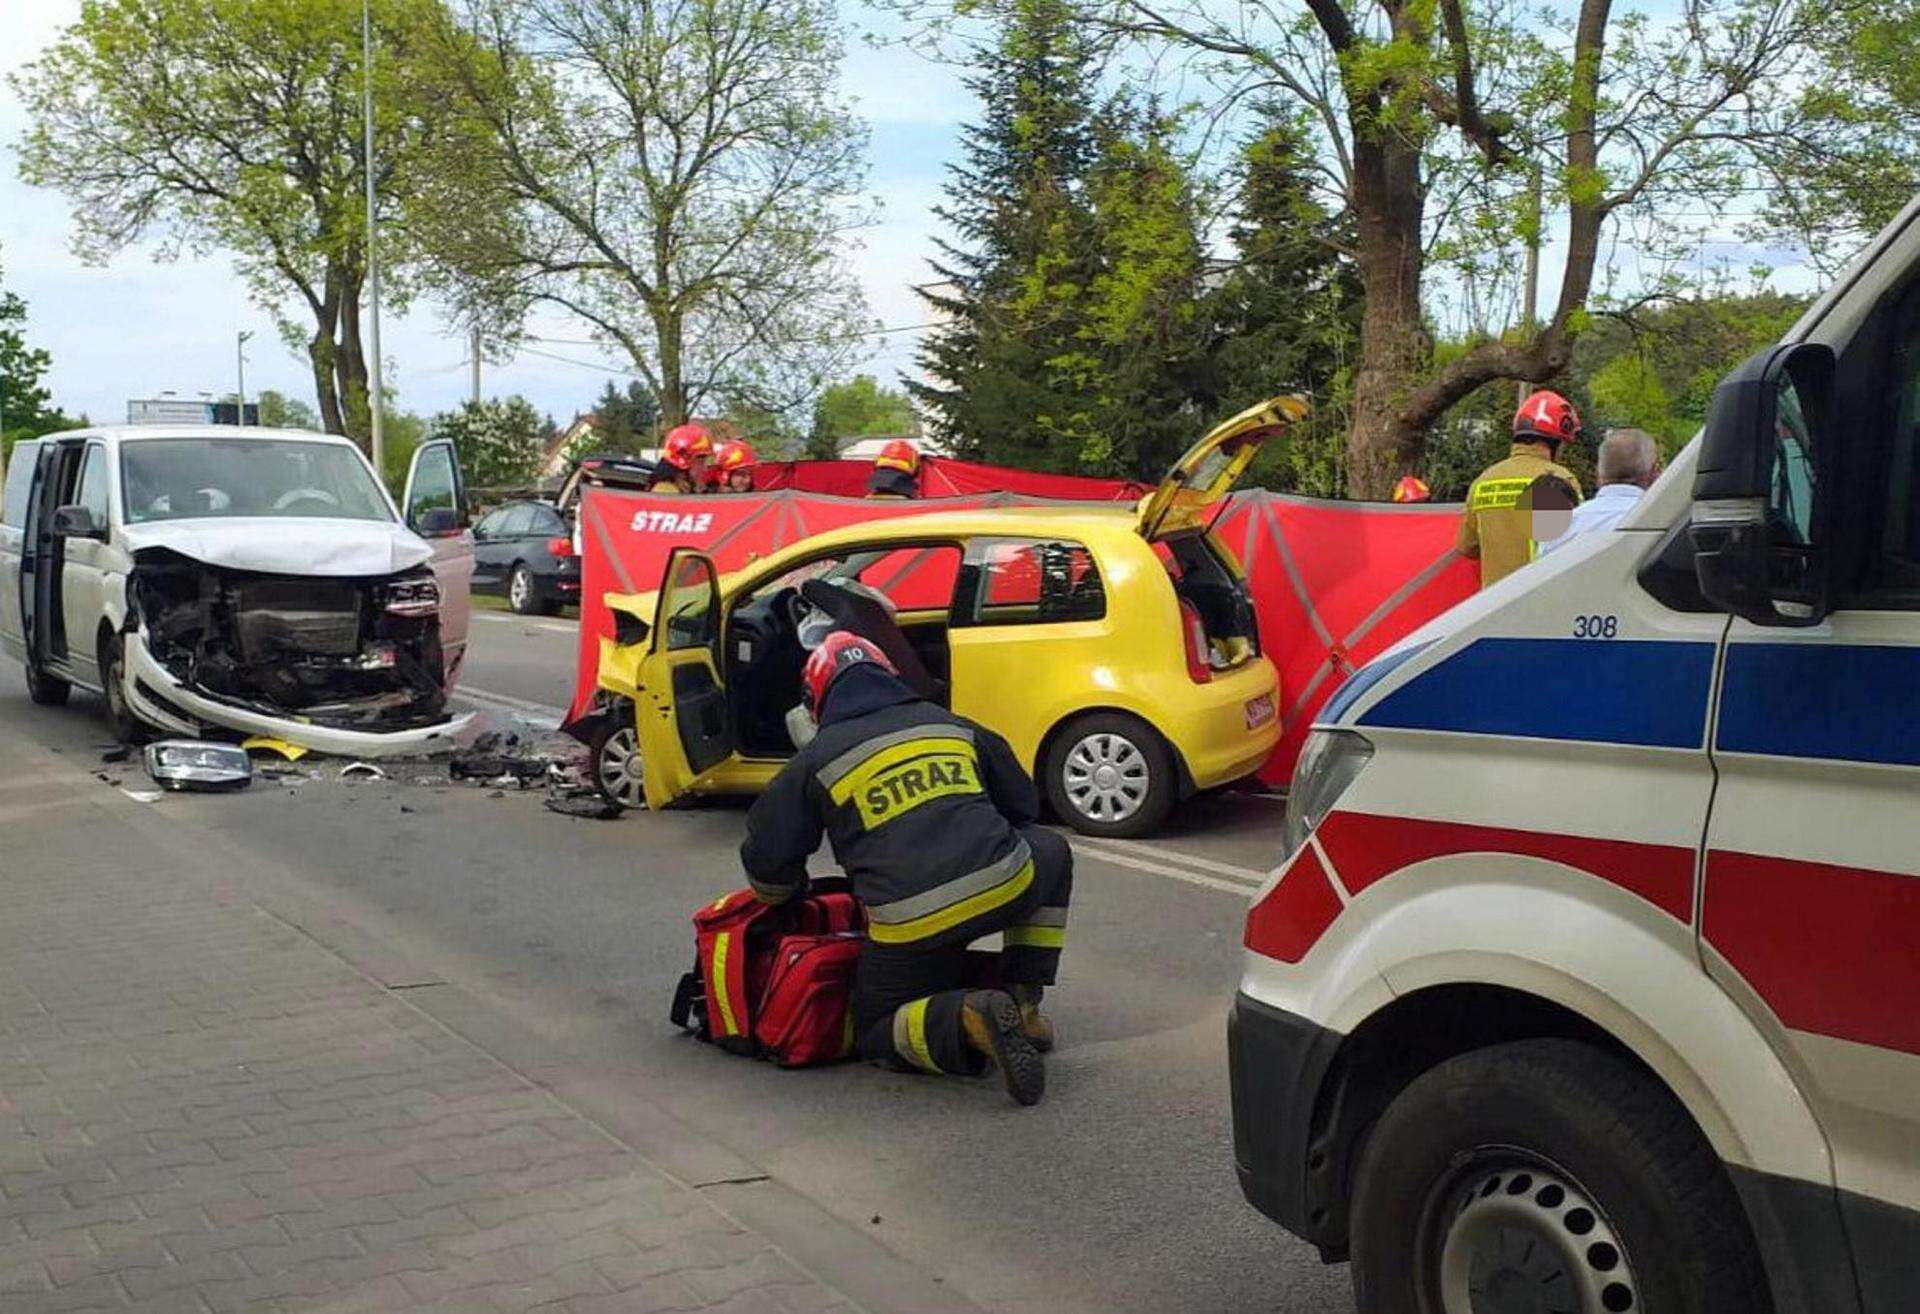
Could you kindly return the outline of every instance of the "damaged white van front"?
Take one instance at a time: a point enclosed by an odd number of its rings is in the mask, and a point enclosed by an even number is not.
[[[60,433],[17,445],[8,466],[0,522],[0,648],[24,664],[31,698],[60,704],[74,685],[104,694],[116,731],[129,740],[149,733],[266,735],[317,751],[362,757],[389,757],[448,749],[467,717],[451,717],[446,706],[464,655],[472,558],[456,459],[449,443],[426,443],[415,454],[400,514],[358,448],[344,438],[313,433],[225,427],[125,427]]]

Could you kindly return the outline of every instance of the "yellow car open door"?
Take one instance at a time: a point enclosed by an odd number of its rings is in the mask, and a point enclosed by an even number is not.
[[[1310,413],[1310,403],[1304,395],[1292,394],[1270,398],[1219,424],[1196,443],[1173,466],[1156,490],[1140,502],[1139,531],[1149,542],[1202,524],[1226,497],[1254,459],[1263,443]]]
[[[711,557],[683,547],[671,552],[657,601],[647,654],[640,662],[636,714],[639,749],[644,766],[643,787],[648,808],[660,809],[693,788],[705,774],[734,755],[734,733],[722,675],[721,646],[723,619],[718,572]]]

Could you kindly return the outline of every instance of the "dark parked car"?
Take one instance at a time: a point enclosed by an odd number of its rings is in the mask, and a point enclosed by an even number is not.
[[[580,558],[574,551],[570,526],[553,506],[540,502],[519,501],[506,504],[485,515],[473,528],[475,563],[472,586],[475,593],[504,595],[512,611],[522,614],[552,614],[564,604],[579,602],[581,584]]]

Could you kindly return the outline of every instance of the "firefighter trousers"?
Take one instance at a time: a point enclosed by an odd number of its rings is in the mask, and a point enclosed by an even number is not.
[[[1054,982],[1064,938],[1072,881],[1072,852],[1066,840],[1037,826],[1020,829],[1033,856],[1034,879],[1020,898],[922,944],[866,942],[857,966],[852,1005],[860,1055],[869,1060],[895,1062],[931,1073],[975,1074],[982,1062],[964,1043],[959,1012],[970,983],[969,942],[998,932],[1004,939],[991,984],[1046,986]]]

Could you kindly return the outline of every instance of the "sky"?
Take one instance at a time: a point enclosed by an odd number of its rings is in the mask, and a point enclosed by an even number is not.
[[[23,108],[0,80],[0,262],[6,286],[29,302],[29,341],[52,354],[51,388],[58,407],[101,423],[123,422],[129,398],[231,393],[236,383],[236,334],[248,331],[246,382],[250,397],[267,387],[312,403],[312,382],[303,355],[288,350],[224,258],[159,260],[155,243],[128,248],[105,266],[88,266],[71,253],[68,203],[61,194],[29,187],[18,179],[16,144],[26,126]],[[843,84],[871,133],[869,191],[880,206],[880,217],[854,258],[872,316],[890,329],[921,324],[928,315],[911,288],[926,279],[939,225],[933,213],[963,125],[978,112],[955,70],[894,45],[875,46],[861,37],[882,21],[858,0],[841,0],[847,37]],[[617,359],[588,341],[584,326],[557,313],[535,319],[528,331],[550,341],[527,344],[512,360],[486,363],[481,390],[488,396],[521,395],[562,423],[590,406],[608,380],[626,383]],[[471,388],[464,336],[450,332],[431,305],[420,304],[407,315],[381,317],[388,386],[403,409],[430,415],[465,400]],[[27,63],[79,14],[81,0],[0,0],[0,78]],[[1802,292],[1817,283],[1791,253],[1764,251],[1741,244],[1729,228],[1726,239],[1703,245],[1701,259],[1740,270],[1757,259],[1781,268],[1775,287]],[[891,384],[911,368],[917,333],[905,330],[870,337],[871,356],[855,367]],[[1550,229],[1542,260],[1541,306],[1553,305],[1564,248]],[[1633,251],[1610,245],[1606,258],[1622,260],[1632,281]],[[1435,283],[1434,298],[1443,312],[1449,289]]]
[[[312,404],[314,391],[304,355],[289,351],[225,258],[159,260],[156,242],[128,248],[105,266],[89,266],[72,253],[68,202],[62,194],[30,187],[19,180],[16,145],[26,126],[24,111],[10,89],[0,83],[0,262],[5,285],[29,303],[28,341],[52,354],[48,383],[60,408],[104,424],[123,422],[130,398],[232,393],[236,385],[236,334],[251,330],[245,373],[248,396],[270,388]],[[931,213],[972,103],[953,71],[897,47],[875,49],[859,38],[871,22],[851,12],[842,81],[872,133],[869,190],[881,205],[880,219],[855,258],[871,313],[883,326],[917,325],[927,318],[910,287],[925,280],[937,222]],[[419,305],[404,316],[382,315],[381,328],[388,383],[402,409],[431,414],[465,401],[471,386],[464,336],[450,332],[431,306]],[[482,389],[485,395],[519,394],[561,422],[589,408],[607,380],[626,383],[613,358],[594,345],[537,343],[531,349],[580,361],[613,361],[615,369],[569,364],[523,352],[511,361],[484,365]],[[80,0],[0,0],[0,78],[28,62],[79,15]],[[874,336],[871,357],[856,368],[890,382],[911,365],[915,333]],[[583,325],[549,314],[530,327],[540,337],[584,341]]]

